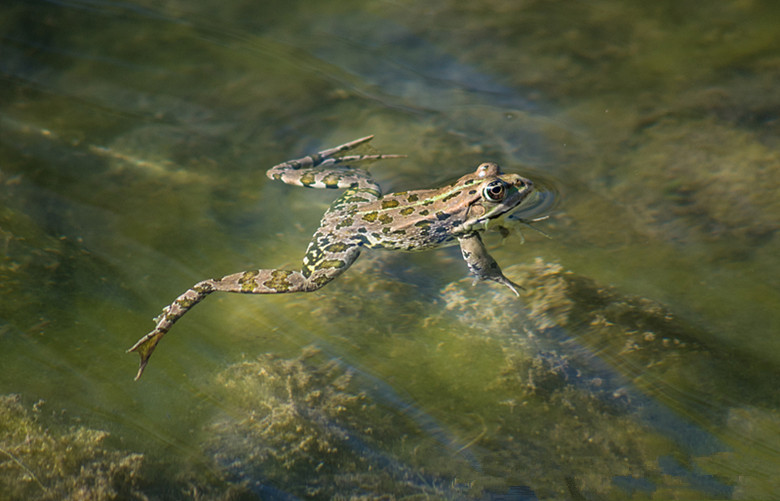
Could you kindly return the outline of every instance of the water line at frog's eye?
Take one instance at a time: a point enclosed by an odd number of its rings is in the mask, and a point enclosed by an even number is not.
[[[561,200],[561,196],[559,191],[554,184],[546,181],[539,181],[535,180],[534,190],[507,216],[507,219],[513,221],[528,221],[545,217],[551,213],[559,204]]]

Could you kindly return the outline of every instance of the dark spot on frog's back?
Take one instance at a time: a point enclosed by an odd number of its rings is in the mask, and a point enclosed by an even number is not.
[[[407,198],[407,201],[411,203],[411,202],[415,202],[419,200],[419,199],[418,195],[414,194],[410,194]]]
[[[333,259],[331,260],[327,260],[323,261],[319,264],[318,268],[341,268],[345,266],[346,264],[343,260]]]
[[[389,224],[393,222],[393,218],[387,214],[381,214],[378,219],[381,223],[385,224]]]
[[[310,173],[306,173],[300,177],[300,181],[302,185],[306,186],[310,186],[316,182],[315,176],[314,175]]]
[[[346,251],[349,247],[350,246],[345,243],[341,242],[335,242],[325,247],[325,251],[332,253],[340,253]]]
[[[340,176],[336,174],[330,174],[323,178],[323,183],[325,184],[326,188],[330,188],[333,189],[338,188],[338,184],[340,179]]]
[[[443,212],[440,211],[435,214],[437,218],[439,221],[443,221],[451,217],[451,214]]]
[[[381,207],[383,209],[393,208],[398,206],[399,204],[400,203],[396,200],[392,199],[388,199],[386,200],[382,200]]]
[[[464,192],[460,190],[457,190],[452,193],[446,196],[441,199],[441,202],[447,202],[452,199],[462,194]]]
[[[414,208],[410,207],[405,207],[399,211],[400,214],[404,216],[407,216],[413,213],[414,212]]]
[[[363,215],[363,219],[366,221],[370,222],[374,222],[377,219],[378,213],[375,211],[371,212],[370,212]]]
[[[354,222],[352,218],[350,217],[346,217],[342,219],[341,219],[337,225],[336,224],[336,229],[339,229],[351,226]]]

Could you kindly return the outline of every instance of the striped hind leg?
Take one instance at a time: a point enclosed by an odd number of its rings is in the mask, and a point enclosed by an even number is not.
[[[140,378],[152,354],[160,340],[183,315],[212,292],[225,292],[255,294],[272,294],[302,292],[309,292],[319,289],[347,269],[360,253],[356,246],[346,252],[339,266],[324,266],[308,268],[306,272],[277,269],[266,269],[242,272],[228,275],[220,279],[207,279],[196,284],[163,309],[163,313],[154,319],[157,323],[154,329],[139,340],[127,352],[138,352],[141,358],[136,380]],[[309,274],[308,269],[313,269]]]
[[[320,152],[300,158],[284,162],[271,167],[266,173],[269,178],[275,180],[280,180],[288,184],[312,188],[370,188],[380,194],[380,188],[366,170],[353,166],[357,164],[386,159],[402,158],[406,155],[382,154],[352,155],[342,154],[370,141],[375,136],[366,136]]]

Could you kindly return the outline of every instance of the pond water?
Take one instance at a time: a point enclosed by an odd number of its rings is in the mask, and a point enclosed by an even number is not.
[[[780,4],[770,1],[639,1],[329,2],[13,0],[0,6],[0,137],[0,489],[8,499],[348,499],[759,499],[780,493],[780,115]],[[269,166],[370,134],[377,136],[366,151],[408,155],[370,165],[385,192],[442,186],[488,160],[535,180],[543,194],[522,218],[550,216],[486,243],[508,277],[524,287],[519,299],[497,283],[472,284],[457,247],[412,254],[370,251],[332,284],[314,293],[270,296],[214,294],[186,315],[161,342],[141,381],[133,381],[139,357],[125,351],[151,328],[162,307],[199,280],[257,268],[296,268],[323,212],[336,195],[332,190],[307,190],[266,179]]]

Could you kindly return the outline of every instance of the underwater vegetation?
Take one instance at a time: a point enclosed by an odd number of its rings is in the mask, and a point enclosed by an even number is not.
[[[520,492],[529,498],[663,499],[676,495],[747,498],[768,493],[775,487],[771,468],[757,462],[751,476],[734,475],[734,467],[763,449],[769,457],[777,443],[760,443],[778,421],[776,413],[759,405],[728,405],[741,390],[739,377],[723,378],[724,364],[741,364],[705,342],[706,337],[656,301],[626,295],[539,259],[533,264],[507,267],[507,274],[526,283],[526,307],[519,306],[508,294],[485,290],[464,280],[443,287],[441,305],[432,316],[408,315],[393,332],[378,330],[373,343],[352,349],[388,351],[371,369],[352,365],[347,348],[345,358],[327,355],[332,346],[308,347],[293,357],[264,354],[229,366],[214,378],[211,393],[217,411],[197,436],[206,474],[184,469],[168,477],[155,461],[122,449],[108,433],[48,414],[44,403],[25,407],[17,395],[0,398],[0,483],[10,499],[152,499],[164,492],[171,498],[228,499],[276,498],[281,499],[489,499]],[[324,297],[318,309],[319,318],[338,323],[366,306],[361,300],[345,301],[350,289],[371,281],[378,301],[402,294],[423,311],[428,300],[416,285],[395,281],[386,272],[399,258],[369,258],[339,285],[343,293]],[[767,406],[778,396],[769,384],[755,389]],[[381,380],[390,363],[396,374],[393,390]],[[718,436],[742,435],[744,443],[723,443]],[[573,323],[582,327],[575,338],[565,333]],[[412,372],[422,359],[431,366]],[[468,374],[453,384],[453,373]],[[668,437],[688,437],[679,443]]]
[[[766,492],[766,478],[748,482],[725,473],[729,462],[744,448],[719,441],[723,422],[746,428],[745,420],[766,423],[773,413],[759,408],[734,408],[724,414],[722,407],[704,404],[716,386],[726,395],[741,391],[737,384],[718,376],[722,364],[734,362],[700,341],[700,334],[658,302],[625,295],[564,270],[559,264],[537,263],[510,267],[508,273],[525,277],[527,308],[513,306],[510,298],[496,292],[488,303],[476,301],[472,295],[486,293],[462,280],[446,287],[441,311],[418,324],[409,319],[408,330],[386,338],[378,331],[375,350],[389,349],[385,363],[395,364],[397,393],[379,382],[386,369],[379,360],[370,370],[351,367],[347,359],[331,359],[323,349],[309,347],[290,359],[268,354],[233,365],[218,375],[213,391],[223,412],[204,430],[203,449],[228,481],[261,496],[294,496],[317,499],[348,499],[355,496],[401,498],[416,497],[478,499],[518,491],[543,499],[579,496],[612,499],[663,499],[675,495],[728,497],[738,492]],[[348,297],[349,288],[368,280],[377,286],[378,301],[400,293],[410,295],[414,285],[381,286],[386,272],[370,257],[354,279],[346,278],[334,298]],[[333,323],[368,305],[324,298],[318,314],[339,311]],[[568,339],[563,328],[574,323],[587,323],[582,336]],[[431,366],[405,378],[401,374],[423,359]],[[685,392],[690,398],[668,398],[668,391]],[[452,372],[469,374],[454,385]],[[411,406],[403,395],[411,395],[418,404]],[[669,435],[688,439],[678,445]],[[423,340],[408,337],[413,332],[420,332]]]
[[[106,444],[109,433],[78,425],[54,425],[42,401],[26,408],[18,395],[0,395],[0,489],[3,499],[16,500],[30,499],[61,500],[148,499],[142,492],[139,475],[144,455],[120,451]]]
[[[421,468],[430,452],[420,445],[412,446],[409,436],[420,432],[403,414],[389,412],[356,385],[354,374],[335,360],[323,360],[320,351],[309,346],[297,357],[289,359],[266,355],[231,366],[217,377],[224,399],[220,404],[228,411],[208,427],[205,448],[229,478],[259,495],[281,496],[281,493],[315,499],[342,499],[391,497],[400,499],[424,497],[441,498],[458,498],[466,489]]]

